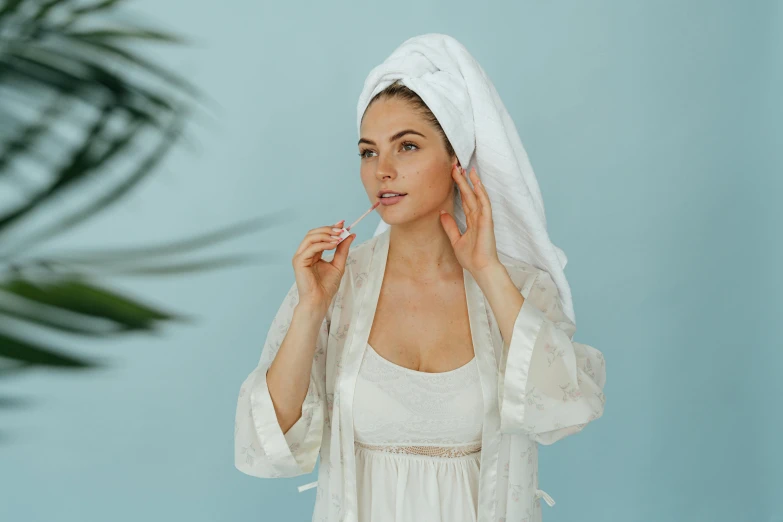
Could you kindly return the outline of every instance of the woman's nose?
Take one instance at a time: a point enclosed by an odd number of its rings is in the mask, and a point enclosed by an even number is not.
[[[396,168],[392,158],[387,156],[385,157],[379,157],[379,161],[377,163],[377,168],[376,175],[381,178],[390,177],[394,177],[396,174]]]

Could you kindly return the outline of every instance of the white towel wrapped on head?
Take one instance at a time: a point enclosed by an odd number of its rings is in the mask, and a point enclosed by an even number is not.
[[[576,324],[570,287],[564,273],[568,256],[549,239],[543,200],[538,183],[515,126],[494,86],[478,63],[461,43],[448,35],[433,33],[410,38],[401,44],[383,63],[372,69],[365,81],[357,106],[357,130],[360,134],[362,118],[371,98],[397,80],[418,94],[437,118],[463,167],[468,171],[474,166],[491,200],[497,250],[502,254],[531,264],[548,272],[558,287],[564,313]],[[456,197],[454,217],[461,231],[465,231],[465,217],[460,198]],[[390,226],[381,220],[375,235],[384,231]]]

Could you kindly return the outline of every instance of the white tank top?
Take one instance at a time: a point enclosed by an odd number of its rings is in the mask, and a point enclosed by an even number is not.
[[[400,366],[380,356],[368,343],[357,380],[354,396],[354,418],[355,440],[361,443],[371,444],[457,446],[481,442],[483,422],[483,399],[475,356],[470,362],[452,371],[436,373],[421,372]]]

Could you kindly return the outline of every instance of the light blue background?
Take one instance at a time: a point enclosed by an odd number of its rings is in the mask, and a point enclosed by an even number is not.
[[[0,521],[310,521],[316,489],[298,493],[296,486],[315,480],[316,474],[277,481],[244,476],[233,465],[233,424],[238,387],[257,362],[268,326],[294,276],[289,261],[307,229],[360,215],[370,205],[358,176],[356,102],[366,74],[406,38],[426,32],[446,32],[462,41],[488,72],[516,123],[542,187],[551,237],[566,253],[579,328],[574,338],[603,350],[608,368],[606,415],[582,433],[541,449],[540,484],[558,503],[542,509],[547,522],[651,521],[783,522],[783,488],[781,342],[783,240],[780,214],[783,14],[781,1],[648,1],[392,2],[310,3],[239,1],[226,2],[136,1],[134,15],[193,37],[199,45],[168,50],[158,58],[189,77],[220,104],[215,123],[203,118],[191,130],[194,148],[179,147],[156,177],[119,206],[51,246],[94,247],[144,244],[176,238],[270,212],[293,207],[296,219],[222,247],[226,251],[277,251],[277,262],[176,278],[114,279],[111,284],[151,303],[199,317],[196,325],[171,325],[158,337],[140,335],[110,344],[70,340],[74,352],[104,357],[111,370],[80,376],[42,372],[4,383],[2,391],[33,400],[32,407],[2,415],[12,439],[0,448]],[[360,223],[356,245],[369,239],[379,219],[375,214]]]

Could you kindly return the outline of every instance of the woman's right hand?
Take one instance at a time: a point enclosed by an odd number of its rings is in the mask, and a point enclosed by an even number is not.
[[[299,297],[299,304],[305,303],[326,311],[330,305],[339,288],[344,271],[349,248],[356,235],[352,234],[338,244],[334,239],[339,234],[332,231],[332,228],[341,228],[345,225],[343,220],[335,224],[316,228],[309,231],[305,236],[292,260]],[[335,247],[337,245],[333,259],[329,261],[321,260],[322,252]]]

